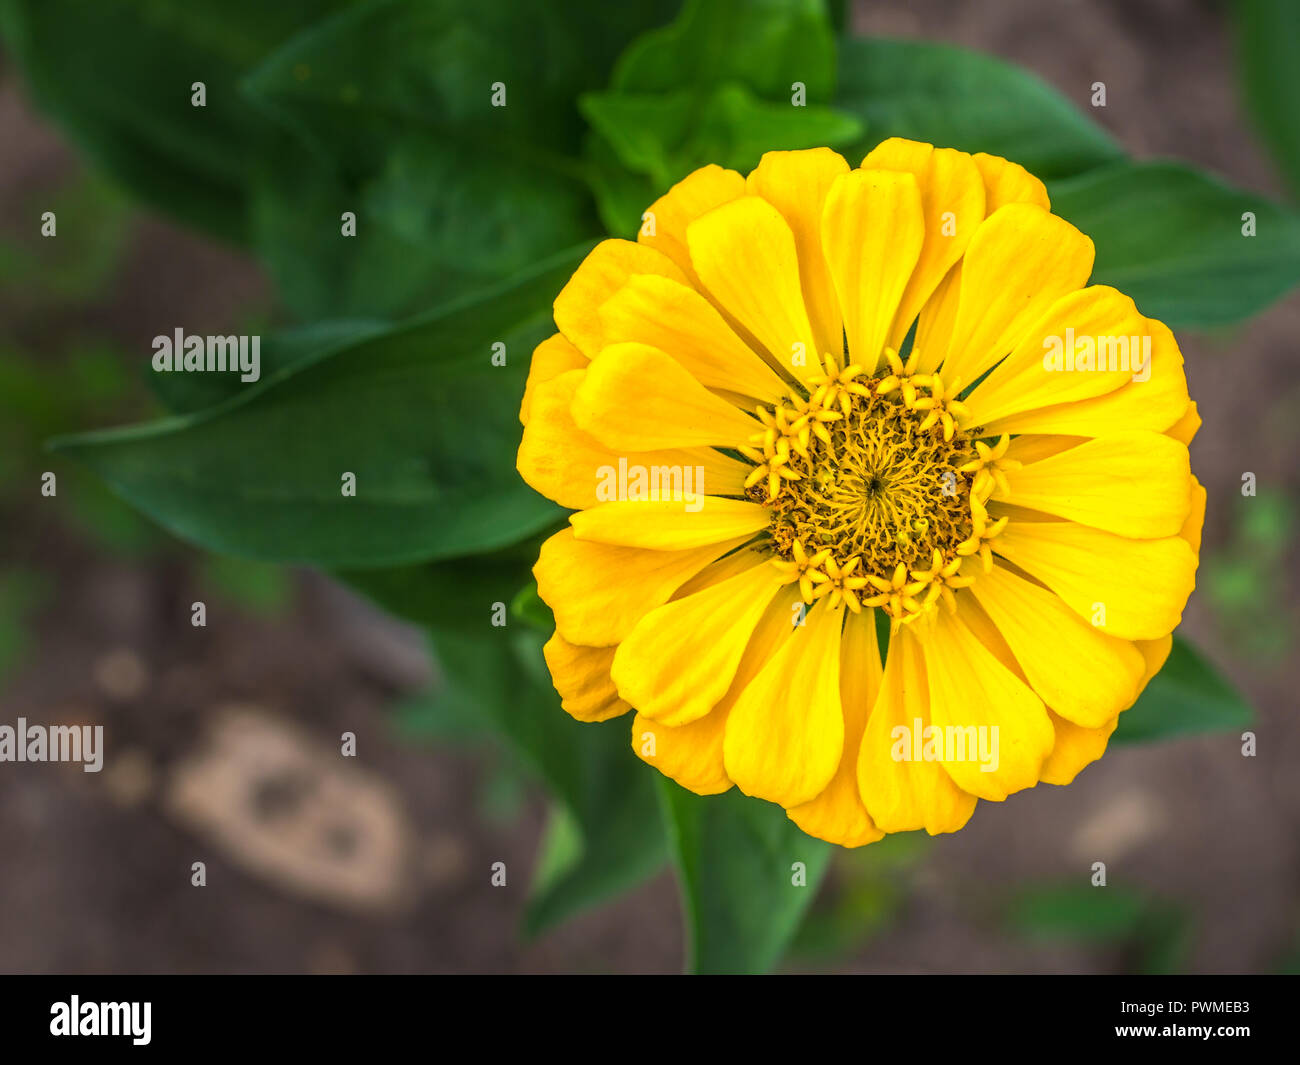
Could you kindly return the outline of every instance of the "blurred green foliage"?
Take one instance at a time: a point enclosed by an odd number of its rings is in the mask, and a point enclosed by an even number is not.
[[[1278,660],[1295,645],[1295,622],[1289,611],[1286,591],[1276,580],[1295,541],[1296,505],[1282,489],[1264,486],[1255,497],[1232,497],[1232,520],[1229,542],[1204,560],[1202,587],[1212,606],[1217,627],[1225,643],[1235,651],[1265,660]]]
[[[289,608],[292,596],[291,572],[282,567],[221,554],[202,555],[199,567],[200,588],[211,596],[237,605],[250,612],[272,617],[282,614]]]
[[[1028,72],[992,57],[950,46],[921,41],[860,38],[841,41],[839,86],[834,99],[839,106],[864,118],[870,137],[848,156],[855,165],[870,147],[889,137],[899,136],[975,152],[985,152],[1017,161],[1045,181],[1073,176],[1124,158],[1123,150],[1109,135],[1062,96]]]
[[[330,350],[327,357],[301,358],[254,389],[215,407],[136,427],[59,439],[55,448],[88,464],[126,498],[176,534],[209,548],[266,560],[343,567],[378,567],[479,552],[509,544],[558,520],[559,510],[521,483],[513,467],[518,434],[517,407],[527,370],[527,355],[546,334],[545,302],[568,279],[585,248],[542,264],[498,288]],[[507,364],[495,367],[490,358],[494,343],[505,344]],[[344,474],[353,474],[358,488],[352,496],[342,495]]]
[[[0,241],[0,284],[4,306],[21,306],[28,313],[75,307],[91,302],[99,295],[122,254],[128,223],[127,199],[120,190],[101,177],[80,171],[69,181],[28,195],[19,208],[27,218],[38,219],[47,211],[55,215],[58,240],[39,235],[39,227],[33,226],[22,233],[6,233]]]
[[[284,0],[271,5],[258,0],[230,0],[221,4],[155,0],[102,0],[91,5],[72,0],[8,1],[0,5],[0,30],[7,49],[18,59],[29,87],[43,109],[60,120],[90,159],[139,197],[219,239],[241,243],[248,241],[250,175],[256,158],[280,137],[276,128],[248,108],[237,93],[237,83],[260,58],[301,27],[347,4],[342,0]],[[190,104],[195,81],[205,83],[208,104],[200,113]]]
[[[1114,743],[1139,742],[1204,731],[1241,729],[1249,725],[1253,717],[1251,708],[1233,686],[1184,639],[1175,635],[1171,652],[1163,668],[1152,680],[1134,705],[1120,715],[1119,723],[1111,738]]]
[[[746,973],[767,971],[779,961],[812,902],[831,857],[831,845],[803,834],[779,806],[747,797],[735,788],[719,796],[699,796],[660,776],[658,783],[672,857],[678,872],[687,924],[688,967],[698,973]]]
[[[1049,185],[1053,209],[1095,239],[1097,251],[1092,283],[1113,285],[1133,298],[1143,313],[1177,327],[1208,328],[1234,323],[1260,312],[1294,287],[1300,277],[1300,216],[1293,210],[1225,184],[1182,163],[1158,162],[1121,162]]]
[[[1300,199],[1300,5],[1291,0],[1234,0],[1232,7],[1239,70],[1245,98],[1257,128],[1270,148],[1294,199]]]
[[[836,45],[831,24],[819,0],[688,0],[674,23],[644,35],[622,52],[606,90],[583,95],[579,105],[592,127],[587,157],[602,219],[612,234],[631,237],[641,225],[641,214],[655,198],[693,170],[710,162],[746,171],[755,167],[764,151],[842,145],[862,135],[862,123],[850,113],[827,107],[834,89]]]
[[[1189,916],[1178,906],[1140,891],[1113,886],[1097,887],[1085,885],[1042,885],[1016,893],[1006,905],[1006,923],[1010,930],[1030,941],[1044,943],[1065,942],[1093,949],[1105,949],[1120,952],[1122,970],[1144,974],[1165,974],[1183,971],[1193,942],[1194,927]]]
[[[47,601],[51,583],[42,575],[23,568],[0,568],[0,680],[4,679],[21,661],[32,642],[27,618]]]
[[[526,18],[507,5],[442,0],[418,3],[391,2],[360,4],[296,37],[258,65],[241,85],[249,102],[297,136],[294,149],[261,162],[254,188],[255,247],[280,284],[286,303],[306,320],[338,314],[390,315],[430,306],[532,266],[537,261],[600,233],[577,158],[583,126],[572,102],[579,92],[602,84],[620,40],[670,9],[664,3],[536,5]],[[346,210],[357,214],[357,239],[346,255],[339,255],[340,215]],[[493,106],[494,86],[502,86],[506,106]]]
[[[791,956],[798,961],[825,963],[843,959],[859,952],[893,923],[903,912],[910,891],[914,871],[924,859],[933,844],[933,838],[922,832],[894,833],[864,848],[842,851],[834,855],[830,875],[818,907],[807,915],[790,947]]]

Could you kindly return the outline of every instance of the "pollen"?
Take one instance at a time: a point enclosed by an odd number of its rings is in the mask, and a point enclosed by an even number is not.
[[[915,374],[916,354],[906,362],[887,350],[884,368],[872,378],[858,365],[843,366],[833,355],[824,355],[825,372],[808,378],[808,394],[793,394],[782,404],[757,410],[761,428],[742,452],[755,466],[746,483],[748,496],[771,510],[768,538],[777,565],[808,603],[826,597],[834,605],[881,607],[896,623],[909,622],[940,600],[952,606],[952,590],[970,583],[959,572],[965,559],[978,554],[988,564],[991,540],[1005,523],[990,522],[984,504],[994,484],[989,466],[1002,457],[1006,442],[992,448],[979,439],[979,427],[962,427],[970,416],[959,398],[959,382],[943,382],[937,374]]]

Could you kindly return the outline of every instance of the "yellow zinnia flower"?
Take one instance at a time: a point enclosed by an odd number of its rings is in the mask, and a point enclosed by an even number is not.
[[[1051,212],[1044,184],[1011,161],[892,138],[853,168],[830,149],[768,153],[749,176],[710,165],[691,174],[650,207],[638,241],[606,240],[592,251],[554,302],[557,333],[537,347],[523,404],[518,469],[532,487],[576,513],[543,547],[534,574],[558,626],[545,655],[565,710],[584,722],[635,712],[631,744],[640,757],[691,791],[707,795],[731,788],[780,804],[807,833],[852,847],[900,830],[957,831],[981,798],[997,801],[1041,781],[1063,785],[1102,754],[1117,720],[1163,663],[1194,581],[1206,495],[1190,472],[1187,445],[1199,424],[1173,334],[1113,287],[1087,285],[1095,253],[1090,239]],[[890,626],[886,660],[879,655],[876,614]]]

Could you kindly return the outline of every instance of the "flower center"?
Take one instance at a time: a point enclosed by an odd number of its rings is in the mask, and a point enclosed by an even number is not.
[[[937,426],[921,429],[926,413],[907,407],[898,399],[873,394],[867,397],[854,396],[847,415],[828,424],[830,442],[813,437],[806,457],[796,454],[792,460],[799,479],[786,479],[779,494],[767,503],[772,511],[771,533],[777,554],[789,560],[796,539],[814,553],[828,547],[839,562],[861,555],[866,573],[891,575],[897,566],[928,562],[935,548],[948,557],[971,532],[969,496],[972,477],[959,469],[976,456],[966,432],[956,431],[948,442]]]
[[[978,553],[992,559],[985,541],[1001,530],[1002,522],[990,525],[983,505],[992,489],[992,475],[982,471],[1005,451],[1005,443],[994,450],[976,439],[978,432],[958,425],[969,414],[958,399],[957,381],[948,388],[937,374],[914,375],[915,357],[905,366],[893,352],[886,352],[891,370],[867,379],[859,366],[842,367],[833,356],[825,356],[826,373],[812,378],[809,396],[793,395],[784,405],[757,409],[764,428],[743,452],[756,465],[747,481],[748,496],[772,511],[768,534],[774,556],[791,581],[798,581],[806,603],[828,595],[856,610],[863,605],[880,606],[897,621],[911,620],[942,595],[951,604],[951,590],[972,582],[958,574],[964,557]]]

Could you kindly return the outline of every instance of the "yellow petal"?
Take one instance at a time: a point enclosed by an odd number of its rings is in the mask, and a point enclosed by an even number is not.
[[[748,501],[707,496],[697,512],[687,512],[680,501],[619,501],[604,503],[571,515],[570,522],[578,539],[603,543],[668,551],[681,550],[729,541],[759,531],[768,525],[769,513],[765,507]]]
[[[712,561],[744,542],[743,538],[682,551],[656,551],[577,540],[571,527],[555,534],[542,545],[534,571],[540,598],[553,610],[558,631],[574,643],[592,646],[606,646],[619,643],[648,611],[668,601],[674,592]]]
[[[586,368],[588,358],[561,334],[557,333],[540,343],[534,351],[519,414],[521,424],[527,425],[530,415],[532,396],[537,385],[553,379],[570,370]]]
[[[600,722],[627,713],[632,707],[620,698],[609,673],[614,654],[614,648],[581,646],[569,643],[557,631],[544,646],[543,653],[555,687],[561,697],[563,709],[579,721]]]
[[[598,314],[599,307],[633,276],[639,274],[656,274],[681,282],[686,281],[686,276],[672,260],[649,246],[619,239],[608,239],[598,244],[583,261],[554,301],[554,320],[561,333],[589,358],[594,358],[606,344]]]
[[[1042,700],[986,647],[957,614],[938,610],[926,635],[925,659],[936,748],[944,768],[960,788],[982,798],[999,802],[1011,793],[1036,785],[1043,761],[1054,744],[1054,734]]]
[[[1190,446],[1202,423],[1196,401],[1189,401],[1186,411],[1178,420],[1164,432],[1186,445]]]
[[[798,601],[797,592],[790,586],[777,593],[760,620],[744,652],[728,692],[714,709],[704,716],[684,725],[672,727],[638,714],[634,722],[633,747],[638,756],[684,787],[698,794],[714,794],[730,789],[732,783],[725,770],[723,748],[726,725],[734,702],[792,630],[793,607]]]
[[[743,495],[743,482],[751,467],[707,447],[634,452],[611,448],[579,429],[572,417],[572,402],[586,371],[576,369],[535,386],[530,421],[525,427],[517,457],[517,467],[524,481],[540,493],[571,509],[585,509],[617,496],[620,469],[629,471],[629,486],[642,470],[647,482],[687,488],[686,476],[689,469],[691,493],[712,492],[721,495]],[[688,504],[684,501],[673,504],[680,508]]]
[[[607,346],[591,363],[572,401],[573,417],[578,427],[612,448],[635,451],[704,445],[743,446],[762,425],[738,408],[708,391],[678,362],[659,349],[638,343],[621,343]]]
[[[914,269],[907,283],[887,341],[897,351],[922,307],[931,297],[949,271],[961,258],[973,234],[985,216],[985,187],[979,168],[969,154],[949,148],[935,149],[931,144],[891,137],[867,154],[861,165],[864,170],[876,169],[911,173],[917,180],[924,220],[924,240]]]
[[[1056,735],[1056,741],[1052,751],[1044,762],[1041,772],[1041,781],[1055,785],[1066,785],[1072,782],[1083,768],[1100,758],[1105,752],[1109,738],[1117,726],[1118,716],[1095,728],[1084,728],[1048,710]]]
[[[988,614],[973,596],[963,594],[956,597],[957,611],[961,619],[980,641],[998,660],[1006,669],[1014,674],[1025,684],[1029,683],[1005,638]]]
[[[1154,639],[1174,631],[1184,606],[1194,586],[1197,558],[1187,541],[1178,536],[1138,541],[1070,522],[1023,522],[1011,521],[994,542],[996,552],[1048,586],[1088,622],[1111,635],[1126,639]]]
[[[1031,434],[1017,437],[1010,441],[1005,458],[1026,464],[1035,463],[1066,451],[1091,438],[1085,437]]]
[[[693,284],[697,279],[687,246],[687,231],[690,223],[715,208],[745,195],[745,180],[740,173],[711,164],[695,171],[676,184],[663,196],[652,204],[645,213],[637,241],[668,256]]]
[[[1085,727],[1100,727],[1136,700],[1145,664],[1141,655],[1130,642],[1107,635],[1082,620],[1057,595],[1014,574],[1000,565],[989,573],[980,575],[970,590],[1003,637],[1032,688],[1047,705],[1065,717]]]
[[[692,261],[701,282],[720,306],[763,346],[777,365],[801,378],[820,371],[816,343],[803,299],[794,236],[789,226],[774,205],[759,197],[747,196],[726,204],[695,220],[688,228],[687,237]]]
[[[986,193],[986,214],[990,214],[1009,203],[1029,203],[1050,211],[1050,202],[1044,184],[1021,165],[987,153],[976,153],[973,157],[982,177]]]
[[[859,752],[868,717],[879,691],[882,670],[875,626],[875,610],[869,609],[847,614],[841,644],[840,667],[840,688],[844,719],[844,745],[838,768],[828,787],[812,801],[788,809],[788,816],[807,834],[842,846],[857,847],[879,840],[884,835],[874,824],[862,800],[857,781]]]
[[[856,169],[835,179],[828,194],[822,218],[822,242],[842,311],[850,361],[874,371],[880,361],[900,304],[925,240],[925,221],[917,178],[906,172]]]
[[[754,552],[751,568],[700,592],[670,602],[647,613],[617,649],[611,671],[621,696],[646,716],[675,727],[707,715],[726,695],[760,618],[781,587],[775,567]]]
[[[953,265],[919,314],[913,350],[917,355],[917,373],[931,374],[941,365],[948,351],[960,296],[962,265],[960,261]],[[1046,209],[1051,207],[1043,183],[1019,165],[986,153],[976,153],[972,158],[979,169],[985,189],[984,217],[1009,203],[1030,203]]]
[[[989,434],[1014,433],[1053,433],[1094,436],[1127,430],[1146,430],[1164,432],[1182,418],[1188,407],[1187,386],[1182,357],[1173,335],[1165,325],[1154,319],[1146,319],[1146,330],[1151,336],[1151,356],[1148,380],[1129,380],[1116,390],[1093,398],[1029,410],[989,422],[984,428]]]
[[[790,389],[773,370],[734,333],[714,307],[694,289],[657,275],[635,275],[599,309],[607,343],[638,342],[669,354],[702,385],[752,397],[773,404],[787,395]],[[754,404],[750,398],[745,404],[751,408]]]
[[[943,362],[949,346],[960,297],[962,268],[962,263],[958,262],[953,266],[922,309],[917,321],[917,329],[912,350],[917,359],[916,373],[927,374],[935,372]]]
[[[1009,492],[994,491],[994,497],[1132,538],[1154,538],[1175,535],[1187,519],[1191,505],[1192,482],[1187,447],[1169,436],[1148,432],[1128,432],[1088,440],[1058,454],[1005,471]],[[1014,444],[1027,438],[1019,437],[1007,451],[1007,458],[1020,459]]]
[[[975,808],[976,798],[958,787],[938,760],[925,761],[920,740],[931,723],[925,662],[920,644],[909,628],[901,628],[890,641],[879,693],[869,716],[861,745],[857,770],[859,791],[874,823],[886,834],[924,828],[931,835],[959,830],[966,824]]]
[[[1130,298],[1108,286],[1092,286],[1069,293],[1053,303],[1039,320],[1033,323],[1008,357],[996,367],[973,390],[966,401],[974,421],[987,426],[1022,411],[1090,398],[1119,388],[1132,380],[1136,362],[1131,362],[1148,337],[1146,322]],[[1107,369],[1094,369],[1098,362]],[[1088,361],[1073,361],[1086,355]]]
[[[967,248],[962,269],[962,286],[950,347],[944,365],[944,377],[973,382],[1020,341],[1026,331],[1061,297],[1084,286],[1092,270],[1094,255],[1093,242],[1068,222],[1033,204],[1011,203],[997,210],[978,227]]]
[[[1085,729],[1058,715],[1048,706],[1048,714],[1056,734],[1056,743],[1044,762],[1039,777],[1044,783],[1067,784],[1083,766],[1100,757],[1106,747],[1106,740],[1115,727],[1117,715],[1096,729]],[[958,599],[958,613],[985,646],[999,661],[1024,682],[1029,683],[1002,633],[981,606],[971,598],[964,596]],[[1145,669],[1151,669],[1142,642],[1130,644],[1142,653]]]
[[[1154,640],[1139,640],[1134,642],[1135,646],[1143,656],[1145,664],[1144,676],[1141,682],[1141,690],[1145,690],[1146,685],[1159,673],[1172,650],[1172,634]]]
[[[720,707],[699,718],[679,727],[670,726],[639,713],[634,718],[632,732],[632,748],[639,758],[682,786],[699,795],[719,794],[730,789],[733,784],[724,771],[722,749],[728,715],[728,711]]]
[[[724,761],[728,777],[745,793],[790,807],[807,802],[822,792],[835,774],[843,750],[845,727],[839,684],[842,609],[832,609],[823,602],[810,607],[802,624],[793,630],[735,702],[728,719],[724,744]]]
[[[813,330],[817,353],[841,353],[843,345],[842,320],[838,302],[822,247],[821,220],[824,203],[832,181],[850,168],[842,156],[827,147],[802,151],[773,151],[764,154],[757,168],[748,175],[746,185],[749,194],[761,197],[778,209],[793,233],[804,300]]]
[[[1194,552],[1199,554],[1207,500],[1207,491],[1193,475],[1191,479],[1192,488],[1191,495],[1191,503],[1188,515],[1179,531],[1179,535],[1188,542]]]
[[[687,580],[671,597],[672,600],[678,600],[704,590],[749,570],[753,566],[754,550],[759,549],[757,544],[754,549],[734,552],[724,555]]]

